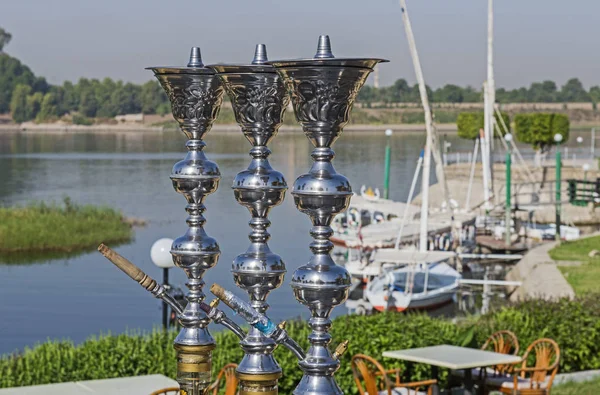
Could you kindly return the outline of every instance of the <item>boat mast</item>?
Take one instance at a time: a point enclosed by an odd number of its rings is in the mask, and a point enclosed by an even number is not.
[[[491,148],[493,147],[494,125],[495,87],[493,63],[493,0],[488,0],[487,53],[487,72],[486,89],[484,89],[484,134],[485,142],[484,146],[486,151],[485,154],[487,158],[487,165],[484,169],[484,178],[488,178],[487,189],[484,194],[486,198],[485,208],[489,208],[490,198],[494,193],[494,187],[492,170],[493,168],[493,162],[491,154]]]
[[[402,11],[402,16],[418,85],[423,108],[424,108],[425,122],[427,137],[424,151],[421,196],[420,239],[419,238],[420,251],[427,251],[427,245],[429,193],[431,158],[432,149],[436,163],[436,175],[443,188],[445,200],[450,208],[450,199],[449,190],[446,181],[436,132],[433,126],[433,121],[422,70],[408,13],[405,0],[399,0]]]

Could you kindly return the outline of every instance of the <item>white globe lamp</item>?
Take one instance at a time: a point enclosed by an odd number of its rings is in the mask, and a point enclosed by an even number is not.
[[[151,260],[157,267],[166,269],[170,268],[175,266],[174,265],[170,251],[173,240],[169,238],[161,238],[154,243],[151,248],[150,252]]]

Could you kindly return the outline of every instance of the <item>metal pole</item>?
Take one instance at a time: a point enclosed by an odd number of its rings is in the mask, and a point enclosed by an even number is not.
[[[416,77],[419,87],[420,96],[424,112],[427,137],[426,141],[423,166],[421,196],[422,200],[421,208],[420,231],[419,243],[421,252],[427,251],[428,212],[429,196],[429,185],[431,161],[431,154],[433,149],[436,160],[436,173],[439,183],[443,186],[444,198],[448,203],[448,207],[451,207],[450,200],[450,192],[446,180],[437,142],[437,132],[433,126],[433,120],[425,83],[413,33],[406,5],[406,0],[399,0],[402,11],[402,16],[407,37]]]
[[[384,191],[383,195],[384,199],[389,199],[389,187],[390,177],[391,155],[391,133],[388,134],[388,131],[386,131],[387,141],[385,152],[385,158],[384,181]]]
[[[593,159],[595,156],[595,128],[592,128],[591,133],[591,155]]]
[[[557,145],[556,152],[556,201],[555,205],[556,211],[556,232],[555,239],[560,242],[561,238],[561,232],[560,234],[561,226],[561,169],[562,165],[561,160],[561,154],[559,145]]]
[[[422,150],[418,160],[409,192],[402,220],[396,241],[395,248],[398,249],[400,248],[400,245],[404,228],[407,220],[408,214],[410,207],[410,203],[412,200],[422,163],[423,162],[424,150]]]
[[[168,308],[166,302],[162,301],[162,321],[163,329],[166,330],[168,329]],[[169,280],[169,268],[163,268],[163,285],[167,290],[169,286],[168,282]]]
[[[491,291],[489,281],[489,267],[487,266],[485,267],[483,287],[482,301],[481,314],[486,314],[489,312]]]
[[[475,144],[473,154],[471,165],[467,195],[465,204],[465,208],[468,212],[470,209],[470,201],[473,181],[475,170],[475,166],[477,161],[479,145],[481,138],[479,138],[475,140]]]
[[[510,149],[506,153],[506,159],[505,163],[506,169],[506,186],[505,217],[505,224],[506,228],[505,233],[505,242],[507,246],[511,246],[511,236],[510,232],[511,228],[511,163],[512,161]]]

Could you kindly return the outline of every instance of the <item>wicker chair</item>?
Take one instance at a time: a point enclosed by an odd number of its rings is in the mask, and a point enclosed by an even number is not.
[[[505,380],[501,383],[488,381],[488,385],[499,388],[502,393],[514,395],[545,395],[549,394],[552,386],[553,380],[558,370],[560,359],[560,350],[558,345],[553,339],[543,338],[533,342],[526,350],[520,367],[515,368],[512,379]],[[534,363],[532,367],[528,367],[528,362]]]
[[[433,387],[437,382],[436,380],[427,380],[418,382],[404,383],[400,382],[401,374],[400,369],[385,370],[381,364],[373,358],[362,354],[357,354],[352,357],[351,362],[351,367],[354,378],[361,395],[432,395]],[[395,381],[391,381],[388,375],[396,375]],[[428,391],[421,393],[420,389]]]
[[[214,383],[210,385],[207,391],[207,395],[211,390],[213,395],[218,395],[219,390],[224,382],[224,388],[225,390],[224,395],[237,395],[238,380],[235,374],[235,371],[238,365],[234,363],[231,363],[224,366],[220,371]]]
[[[179,395],[180,391],[180,388],[178,387],[168,387],[170,388],[165,388],[154,392],[149,395]]]
[[[506,330],[498,331],[489,336],[481,348],[481,350],[494,352],[504,354],[517,355],[519,351],[519,343],[517,337],[513,332]],[[474,368],[471,372],[472,376],[481,388],[485,387],[485,384],[489,377],[492,378],[501,378],[506,379],[513,369],[514,365],[509,364],[507,365],[498,365],[486,368]],[[464,377],[464,371],[460,370],[451,372],[455,376]]]
[[[503,330],[494,333],[489,337],[481,348],[481,350],[486,350],[509,355],[518,355],[519,349],[519,343],[517,337],[513,332],[507,330]],[[481,369],[480,377],[484,377],[486,375],[500,376],[512,373],[514,365],[510,364],[505,365],[496,365],[487,369]]]

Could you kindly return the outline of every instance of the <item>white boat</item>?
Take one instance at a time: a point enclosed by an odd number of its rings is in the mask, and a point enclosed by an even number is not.
[[[459,286],[460,274],[445,262],[438,262],[433,264],[423,264],[409,265],[389,271],[382,275],[371,280],[365,290],[365,297],[376,311],[404,311],[414,309],[431,309],[451,302]]]
[[[394,248],[400,231],[402,231],[402,245],[416,245],[419,240],[420,226],[419,207],[378,197],[361,191],[360,195],[353,195],[349,209],[335,218],[332,224],[334,232],[331,241],[338,246],[368,250],[379,248]],[[474,226],[475,217],[470,214],[456,212],[452,214],[446,211],[432,211],[428,219],[428,250],[449,250],[468,239],[470,234],[474,237]],[[405,210],[408,210],[407,222],[403,225],[402,219]],[[455,241],[454,235],[458,235],[460,239]]]
[[[345,267],[356,282],[346,306],[360,314],[365,314],[375,310],[382,311],[387,310],[402,311],[414,309],[430,309],[451,302],[458,287],[461,275],[445,262],[457,254],[453,252],[441,251],[431,251],[421,252],[414,250],[379,249],[375,251],[369,259],[350,260]]]

